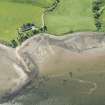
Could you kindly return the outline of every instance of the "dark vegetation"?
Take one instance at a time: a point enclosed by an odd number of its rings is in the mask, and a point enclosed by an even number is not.
[[[39,33],[42,33],[47,31],[47,26],[44,26],[40,28],[38,28],[32,23],[26,23],[28,24],[23,24],[17,31],[17,38],[10,41],[6,41],[0,40],[0,44],[1,43],[5,45],[9,46],[13,48],[15,48],[27,39]]]
[[[30,4],[40,6],[39,4],[43,3],[45,4],[42,7],[46,10],[44,12],[46,15],[44,20],[46,25],[40,27],[37,22],[38,27],[34,26],[35,28],[34,30],[30,28],[27,31],[27,27],[31,27],[30,24],[23,24],[18,30],[15,38],[11,38],[12,40],[5,42],[7,41],[0,41],[2,43],[6,45],[10,46],[14,48],[19,45],[24,41],[29,38],[38,33],[46,32],[48,26],[48,32],[50,32],[50,33],[54,31],[55,33],[53,34],[58,35],[59,32],[61,36],[62,35],[75,32],[75,29],[76,27],[79,32],[79,28],[80,28],[85,31],[84,27],[94,27],[93,19],[94,16],[95,24],[96,28],[94,30],[94,32],[97,28],[97,31],[102,31],[102,24],[103,24],[101,20],[101,16],[104,10],[105,9],[103,3],[104,5],[104,0],[95,0],[92,2],[92,10],[90,14],[90,10],[89,12],[91,6],[89,7],[89,9],[85,15],[81,10],[84,10],[80,8],[79,7],[75,14],[74,8],[75,7],[77,6],[80,7],[86,4],[87,2],[82,1],[80,1],[84,3],[82,4],[76,3],[79,5],[76,5],[74,4],[73,8],[69,9],[68,11],[68,9],[70,6],[68,4],[72,3],[68,0],[66,1],[55,0],[51,0],[51,2],[47,3],[48,1],[44,3],[45,2],[42,2],[43,0],[10,0],[5,0],[3,1],[13,2],[23,4]],[[87,5],[91,5],[91,4],[91,2],[88,1],[90,4],[89,4]],[[83,24],[84,22],[86,26],[83,26]],[[93,12],[93,18],[92,16],[92,11]],[[74,22],[77,24],[75,25],[74,26]],[[79,16],[79,17],[77,20],[77,16]],[[74,19],[75,21],[73,21],[71,20]],[[81,12],[81,16],[78,15],[80,15]],[[82,12],[83,13],[83,17],[82,14]],[[75,16],[76,18],[76,19],[74,18]],[[26,22],[21,22],[24,23]],[[72,6],[71,4],[71,8]],[[64,10],[64,14],[63,12]],[[75,15],[76,13],[76,17]],[[38,18],[40,18],[39,16]],[[17,21],[16,23],[18,23]],[[87,15],[88,14],[90,15]],[[67,18],[68,17],[70,18]],[[88,20],[89,19],[91,20]],[[78,25],[80,26],[77,26]],[[58,31],[59,30],[61,31]]]
[[[57,7],[59,2],[61,1],[59,0],[55,0],[55,2],[50,6],[46,8],[45,12],[51,12],[57,8],[55,7]]]
[[[46,32],[47,30],[47,26],[44,26],[40,28],[38,28],[32,23],[26,23],[28,24],[23,24],[18,30],[17,32],[17,36],[16,40],[14,39],[10,41],[10,44],[7,44],[14,48],[21,44],[23,42],[27,39],[37,34],[38,33]]]
[[[100,18],[103,12],[104,8],[103,7],[103,2],[105,1],[101,0],[95,0],[94,2],[93,0],[92,6],[92,10],[94,17],[95,21],[95,25],[97,29],[97,31],[100,31],[102,27],[102,23]]]
[[[28,24],[24,24],[18,29],[17,33],[17,37],[15,41],[15,39],[11,40],[11,41],[5,45],[8,45],[14,48],[21,44],[23,42],[27,39],[39,33],[46,32],[47,30],[47,26],[45,25],[40,28],[36,27],[33,23],[26,23]],[[60,1],[59,0],[55,0],[55,1],[51,6],[46,8],[45,11],[45,13],[53,11],[57,6]],[[21,0],[19,1],[24,2],[24,0]],[[15,2],[15,0],[13,0],[14,2]],[[16,2],[18,1],[16,0],[16,1]],[[31,4],[31,1],[30,2]]]

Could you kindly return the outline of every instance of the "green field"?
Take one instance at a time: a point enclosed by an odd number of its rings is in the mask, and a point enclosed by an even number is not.
[[[40,3],[43,1],[41,0],[36,3],[38,5],[35,5],[24,3],[10,2],[10,0],[6,0],[2,1],[2,0],[0,2],[0,24],[1,22],[0,27],[0,39],[5,40],[10,40],[16,37],[16,32],[17,28],[19,28],[23,23],[32,22],[36,24],[38,25],[36,26],[40,26],[41,24],[41,17],[43,9],[43,7],[49,5],[51,3],[50,0],[46,0],[46,2]]]
[[[8,40],[12,40],[11,39],[16,37],[16,29],[21,25],[24,23],[30,22],[34,22],[39,25],[42,23],[40,23],[41,21],[41,17],[40,17],[42,13],[42,8],[34,6],[27,4],[10,3],[6,2],[0,2],[0,24],[1,22],[0,27],[0,39]]]
[[[77,31],[95,31],[96,29],[94,25],[94,21],[91,9],[91,4],[92,0],[60,0],[60,3],[59,3],[57,8],[52,12],[47,13],[46,17],[45,18],[45,22],[48,27],[48,33],[56,34],[59,35],[65,33]],[[14,38],[16,38],[16,32],[17,28],[21,26],[23,24],[29,22],[31,22],[36,23],[40,28],[41,22],[41,16],[43,12],[44,7],[51,5],[54,0],[39,0],[31,3],[29,0],[12,0],[16,2],[11,2],[11,0],[5,0],[1,0],[0,3],[0,39],[5,40],[10,40]]]
[[[92,0],[60,0],[60,4],[59,4],[57,9],[53,12],[48,14],[46,17],[46,23],[48,27],[49,31],[50,32],[56,34],[66,33],[72,31],[94,31],[96,30],[94,25],[94,21],[91,9]]]

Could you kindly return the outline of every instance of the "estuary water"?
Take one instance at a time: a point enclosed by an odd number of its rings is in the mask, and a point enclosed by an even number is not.
[[[59,77],[59,75],[55,77],[42,77],[36,79],[38,80],[35,81],[27,87],[23,89],[19,95],[12,100],[6,103],[0,105],[105,105],[105,92],[104,94],[105,88],[105,74],[104,72],[96,73],[92,72],[94,73],[88,74],[87,74],[83,76],[76,78],[72,77],[68,74],[60,75]]]

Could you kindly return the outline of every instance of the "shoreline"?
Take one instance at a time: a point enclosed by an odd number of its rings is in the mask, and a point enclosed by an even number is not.
[[[105,51],[105,33],[89,32],[77,32],[79,33],[68,34],[64,36],[56,36],[44,33],[41,33],[34,36],[22,43],[22,45],[14,49],[14,50],[16,57],[18,61],[16,65],[14,62],[13,66],[15,71],[18,75],[19,77],[16,82],[17,84],[14,89],[11,87],[12,90],[9,92],[8,96],[14,97],[16,95],[29,83],[37,77],[40,73],[40,72],[42,73],[41,75],[43,75],[43,73],[40,71],[39,70],[39,66],[41,67],[39,62],[38,60],[42,61],[46,56],[43,55],[43,51],[47,52],[52,53],[52,50],[54,50],[54,53],[50,55],[52,55],[57,54],[61,51],[65,50],[67,52],[63,54],[65,55],[60,55],[65,56],[66,53],[68,57],[67,57],[69,60],[69,56],[71,57],[70,60],[73,61],[77,60],[77,62],[82,59],[84,61],[91,58],[94,54],[96,55],[92,58],[97,58],[98,61],[98,56],[103,56],[103,54]],[[0,46],[2,49],[9,50],[13,49],[13,48],[0,44]],[[94,87],[90,89],[90,93],[94,91],[95,85],[94,83]],[[58,49],[58,53],[54,49],[54,48]],[[38,59],[34,57],[39,57]],[[99,41],[99,42],[97,41],[98,39]],[[84,47],[82,46],[83,44],[84,46]],[[65,60],[67,60],[66,57]],[[22,65],[23,67],[23,68],[21,67]],[[85,47],[86,49],[83,48]],[[37,47],[36,45],[37,43]],[[32,56],[33,54],[33,58]],[[100,59],[102,59],[101,57]],[[46,61],[45,59],[44,61]],[[90,84],[92,84],[91,82]],[[53,47],[54,46],[56,47]],[[35,54],[37,55],[34,55]]]

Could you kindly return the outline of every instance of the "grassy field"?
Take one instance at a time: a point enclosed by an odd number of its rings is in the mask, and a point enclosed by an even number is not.
[[[0,3],[0,24],[1,22],[0,27],[0,39],[5,40],[7,41],[12,39],[16,37],[16,29],[22,25],[23,23],[32,22],[37,24],[37,26],[40,26],[41,24],[41,17],[43,9],[43,7],[44,7],[50,4],[51,3],[50,1],[52,0],[46,0],[46,1],[42,3],[42,0],[38,0],[40,1],[36,2],[36,5],[35,5],[24,3],[10,2],[10,0],[1,0]]]
[[[46,15],[45,22],[48,27],[48,33],[50,33],[60,35],[60,34],[69,32],[74,31],[93,31],[97,30],[95,29],[93,16],[91,10],[91,4],[92,0],[60,0],[60,2],[57,8],[52,12],[50,12]],[[39,0],[31,3],[29,0],[12,0],[13,2],[10,0],[0,0],[0,35],[0,39],[9,41],[10,40],[16,37],[16,29],[22,25],[23,23],[32,22],[37,24],[37,26],[40,26],[41,24],[41,15],[44,8],[48,6],[54,2],[54,0],[44,0],[44,3],[43,0]]]
[[[49,32],[52,33],[57,34],[66,33],[72,31],[95,31],[96,29],[94,25],[94,21],[91,9],[92,0],[60,0],[60,3],[54,12],[50,13],[46,16],[46,23],[48,27]]]
[[[10,3],[8,2],[0,2],[0,24],[1,22],[0,27],[0,39],[9,40],[10,40],[14,38],[15,38],[16,33],[16,29],[21,25],[24,23],[31,22],[33,22],[39,25],[42,23],[40,23],[41,21],[42,8],[34,6],[27,4]]]

